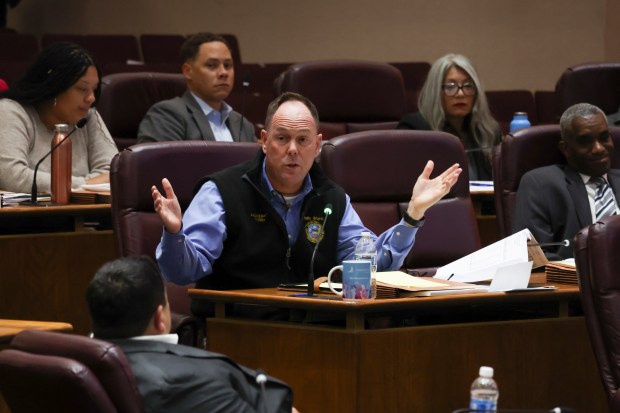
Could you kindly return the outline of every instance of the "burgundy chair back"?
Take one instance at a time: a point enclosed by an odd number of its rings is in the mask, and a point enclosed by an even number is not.
[[[147,63],[169,63],[178,64],[177,72],[181,72],[181,66],[183,62],[180,56],[180,49],[186,39],[186,37],[180,34],[142,34],[139,38],[144,62]]]
[[[399,70],[387,63],[347,60],[327,60],[293,64],[273,84],[277,95],[286,91],[297,92],[309,98],[317,107],[320,117],[319,131],[323,134],[324,139],[328,139],[351,132],[378,128],[385,129],[394,129],[406,109],[405,89],[402,76]]]
[[[366,226],[377,234],[398,223],[406,210],[415,182],[429,159],[436,163],[432,178],[456,162],[466,166],[466,156],[461,143],[455,136],[442,132],[430,131],[390,130],[386,131],[364,131],[335,138],[323,145],[320,161],[324,171],[331,179],[344,188],[351,198],[352,204]],[[417,232],[415,245],[405,261],[404,268],[413,269],[441,266],[470,253],[480,248],[480,240],[473,207],[469,194],[468,177],[466,167],[459,179],[448,195],[427,211],[425,225]]]
[[[581,300],[591,343],[598,366],[600,377],[606,391],[611,412],[620,412],[620,339],[617,333],[620,329],[620,318],[616,317],[620,302],[620,278],[619,274],[620,262],[620,216],[612,216],[604,218],[588,227],[581,230],[575,237],[575,258],[577,266]]]
[[[390,62],[390,64],[398,69],[402,75],[406,92],[406,112],[418,112],[418,101],[419,93],[425,82],[429,71],[431,67],[430,63],[426,62]]]
[[[538,124],[558,124],[560,116],[557,111],[558,106],[555,91],[535,91],[534,96],[536,107],[536,111],[538,120]]]
[[[512,234],[512,223],[517,193],[522,176],[527,172],[536,168],[554,164],[566,164],[566,159],[557,146],[561,137],[559,125],[541,125],[519,130],[506,136],[498,149],[494,151],[493,166],[494,193],[497,219],[501,238]],[[620,128],[613,126],[610,130],[615,147],[620,148]],[[620,156],[616,150],[612,163],[612,168],[620,168]]]
[[[27,34],[7,32],[1,32],[0,37],[0,61],[4,60],[9,61],[25,61],[30,62],[39,52],[39,47],[37,39],[34,34]]]
[[[104,389],[118,412],[137,412],[142,411],[141,397],[129,363],[121,349],[117,345],[104,341],[76,335],[34,330],[27,330],[18,334],[11,342],[11,348],[16,350],[40,355],[60,357],[76,360],[84,365],[93,373]]]
[[[528,90],[498,90],[494,91],[487,91],[486,94],[490,111],[495,119],[499,124],[503,134],[509,133],[509,127],[515,112],[526,112],[529,120],[532,125],[536,125],[538,122],[536,107],[533,94]]]
[[[173,98],[182,95],[186,89],[185,79],[182,74],[178,74],[143,72],[135,73],[120,73],[103,76],[102,83],[101,96],[97,103],[97,108],[116,143],[120,150],[137,143],[138,127],[150,107],[159,101]]]
[[[116,413],[117,411],[101,384],[92,372],[80,362],[69,358],[39,355],[10,349],[0,351],[0,391],[12,413],[46,412],[51,413],[80,412],[103,413]]]
[[[147,255],[155,259],[155,251],[162,234],[162,222],[153,209],[153,202],[150,191],[151,185],[157,185],[162,192],[161,182],[164,177],[169,178],[183,210],[187,208],[193,197],[194,186],[200,178],[217,171],[253,158],[261,146],[254,143],[242,143],[199,141],[177,141],[152,143],[135,145],[117,154],[112,160],[110,174],[112,198],[112,220],[117,251],[120,256]],[[189,286],[177,286],[169,283],[167,288],[171,309],[177,313],[190,315],[190,300],[186,291]]]
[[[583,102],[590,103],[597,106],[607,114],[615,113],[620,106],[620,62],[613,63],[599,63],[583,64],[568,68],[564,71],[556,84],[555,88],[558,104],[558,113],[562,113],[569,107],[574,104]]]

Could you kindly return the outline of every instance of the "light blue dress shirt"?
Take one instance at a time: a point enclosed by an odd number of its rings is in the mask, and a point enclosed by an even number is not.
[[[221,195],[215,183],[208,181],[201,188],[184,214],[182,229],[176,234],[170,233],[164,229],[161,241],[157,248],[156,255],[160,268],[165,279],[180,285],[192,283],[212,273],[214,262],[220,257],[226,237],[226,215]],[[414,243],[417,230],[402,221],[386,231],[378,237],[370,231],[377,247],[378,271],[399,270]],[[301,224],[300,216],[303,199],[312,189],[311,177],[307,175],[300,193],[288,208],[284,205],[282,197],[273,188],[266,175],[263,161],[261,185],[271,204],[285,223],[289,236],[289,244],[293,244],[297,238]],[[337,258],[339,262],[354,258],[354,250],[362,231],[368,231],[351,205],[349,196],[346,195],[346,208],[338,232],[338,241]]]
[[[190,92],[201,108],[208,120],[214,135],[216,141],[222,141],[233,142],[233,137],[226,123],[227,120],[230,114],[233,110],[232,107],[225,102],[222,102],[222,107],[220,111],[213,108],[193,93]]]

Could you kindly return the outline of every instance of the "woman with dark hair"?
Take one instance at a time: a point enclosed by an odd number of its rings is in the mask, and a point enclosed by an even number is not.
[[[493,145],[500,143],[501,133],[498,124],[491,115],[482,83],[471,61],[466,56],[455,54],[447,54],[436,61],[432,66],[420,94],[418,104],[419,112],[407,114],[401,119],[397,127],[399,129],[430,130],[444,131],[458,136],[468,152],[468,174],[470,180],[492,180],[490,159]]]
[[[85,184],[109,183],[109,166],[112,158],[117,152],[116,146],[97,111],[92,107],[98,97],[100,89],[100,76],[98,68],[90,54],[77,45],[70,43],[56,43],[43,50],[22,78],[9,89],[0,94],[0,189],[17,192],[30,192],[36,163],[50,150],[55,124],[67,124],[73,127],[83,118],[87,119],[86,125],[72,134],[72,188],[78,188]],[[49,193],[51,162],[49,157],[40,165],[37,177],[37,185],[40,191]]]

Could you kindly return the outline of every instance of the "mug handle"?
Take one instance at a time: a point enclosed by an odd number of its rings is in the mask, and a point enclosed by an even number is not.
[[[342,297],[343,293],[343,291],[337,292],[339,291],[334,290],[331,283],[331,276],[334,271],[337,270],[343,271],[343,265],[339,265],[334,267],[329,271],[327,279],[328,285],[330,290],[335,294]]]

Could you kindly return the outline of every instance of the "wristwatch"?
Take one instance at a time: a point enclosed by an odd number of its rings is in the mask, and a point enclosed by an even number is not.
[[[425,221],[425,217],[421,217],[423,218],[419,220],[417,220],[413,218],[405,211],[403,219],[405,222],[415,228],[419,228],[423,226]]]

